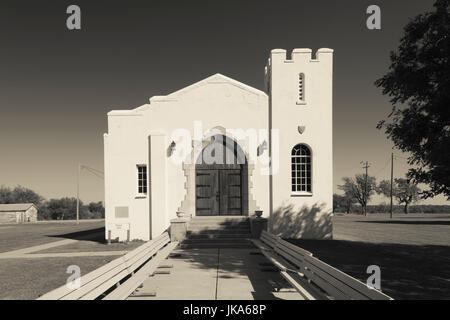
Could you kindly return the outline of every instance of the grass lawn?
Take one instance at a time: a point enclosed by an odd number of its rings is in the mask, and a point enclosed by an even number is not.
[[[0,295],[0,299],[35,299],[44,294],[66,283],[67,279],[70,275],[66,273],[67,267],[71,265],[78,265],[81,270],[81,274],[83,275],[117,258],[115,255],[110,257],[86,257],[64,258],[23,259],[5,259],[0,261],[0,282],[1,286]]]
[[[5,252],[60,240],[71,238],[84,233],[101,232],[104,227],[104,221],[100,220],[93,221],[83,221],[77,225],[74,221],[64,222],[42,222],[26,224],[8,225],[0,225],[0,252]]]
[[[333,228],[334,240],[288,240],[293,243],[312,252],[318,258],[360,280],[365,283],[368,276],[366,272],[366,267],[373,264],[379,266],[381,270],[381,290],[395,299],[450,299],[450,215],[424,215],[413,214],[405,216],[397,214],[392,220],[386,215],[370,215],[366,217],[358,215],[335,216]]]
[[[0,259],[0,299],[35,299],[41,295],[65,284],[67,279],[71,275],[66,273],[67,267],[71,265],[78,265],[83,275],[117,258],[114,256],[88,257],[76,257],[70,258],[64,257]],[[82,240],[72,243],[31,253],[48,253],[98,251],[129,251],[144,243],[139,241],[134,241],[127,244],[123,243],[114,243],[107,245],[104,239],[104,221],[83,221],[78,225],[74,222],[51,222],[17,225],[0,225],[0,253],[66,239],[76,239],[80,236],[83,236]]]

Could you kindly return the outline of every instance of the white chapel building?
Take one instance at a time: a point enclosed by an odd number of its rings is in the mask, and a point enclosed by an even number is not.
[[[165,96],[151,96],[149,103],[131,110],[115,110],[108,113],[108,133],[104,134],[105,200],[106,237],[122,240],[133,239],[149,240],[169,229],[171,220],[178,217],[213,216],[254,216],[256,211],[262,211],[262,217],[267,218],[269,231],[284,237],[324,239],[332,237],[332,131],[332,74],[333,50],[321,48],[313,55],[311,49],[294,49],[289,57],[283,49],[272,49],[265,70],[265,91],[258,90],[221,74],[216,74]]]

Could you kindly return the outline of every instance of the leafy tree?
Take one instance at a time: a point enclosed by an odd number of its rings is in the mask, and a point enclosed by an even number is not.
[[[408,160],[409,164],[415,166],[408,171],[408,178],[417,183],[427,183],[431,188],[423,193],[423,197],[432,197],[439,194],[444,194],[450,199],[450,69],[450,0],[437,0],[434,5],[435,11],[418,15],[411,22],[407,24],[397,52],[391,52],[391,64],[387,74],[374,83],[382,89],[383,94],[390,96],[393,109],[387,120],[378,122],[378,129],[384,129],[387,135],[398,149],[410,153]]]
[[[18,186],[13,189],[6,187],[2,186],[0,189],[0,203],[4,204],[19,203],[33,203],[39,207],[43,201],[44,198],[32,190],[21,186]]]
[[[67,220],[76,219],[76,208],[77,198],[69,198],[65,197],[60,199],[52,199],[47,202],[46,206],[46,210],[48,210],[51,219],[58,220]],[[80,218],[86,214],[87,209],[80,200]]]
[[[13,198],[12,191],[11,189],[7,187],[1,186],[0,189],[0,203],[3,204],[8,204],[13,203]]]
[[[16,203],[33,203],[37,206],[39,207],[42,202],[43,202],[44,198],[32,190],[21,186],[16,186],[12,192],[14,201]]]
[[[38,220],[68,220],[76,218],[76,198],[70,198],[52,199],[46,202],[44,198],[32,190],[21,186],[18,186],[13,189],[4,186],[0,186],[0,204],[21,203],[33,203],[39,208],[38,213]],[[102,202],[91,202],[88,206],[84,205],[82,201],[80,201],[80,219],[104,218],[105,212]]]
[[[104,218],[105,214],[105,209],[102,202],[91,202],[88,207],[89,212],[92,214],[92,218]]]
[[[393,196],[395,197],[400,204],[404,204],[404,213],[407,214],[408,212],[408,206],[412,203],[416,203],[419,199],[419,195],[421,191],[419,187],[414,183],[407,179],[402,178],[394,179],[392,191]],[[388,197],[390,197],[390,192],[391,188],[390,181],[384,180],[379,183],[378,192],[383,194]]]
[[[333,195],[333,212],[340,212],[342,211],[348,214],[351,210],[353,204],[356,203],[356,199],[352,196],[344,193],[344,195],[334,194]]]
[[[342,190],[343,190],[346,195],[354,199],[361,205],[363,214],[367,214],[364,210],[372,195],[375,194],[377,186],[376,183],[376,178],[371,176],[367,176],[367,187],[366,184],[366,178],[365,174],[356,174],[355,178],[343,177],[344,184],[337,187]]]

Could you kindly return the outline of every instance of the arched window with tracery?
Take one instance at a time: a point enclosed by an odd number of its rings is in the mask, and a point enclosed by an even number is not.
[[[311,176],[312,160],[311,151],[309,147],[303,144],[298,144],[293,147],[291,155],[291,161],[292,183],[292,192],[312,192],[312,183]]]

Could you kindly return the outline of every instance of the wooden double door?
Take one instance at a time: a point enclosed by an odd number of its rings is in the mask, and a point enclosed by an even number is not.
[[[243,215],[242,178],[242,169],[212,169],[196,169],[196,215],[199,216],[226,215]]]

